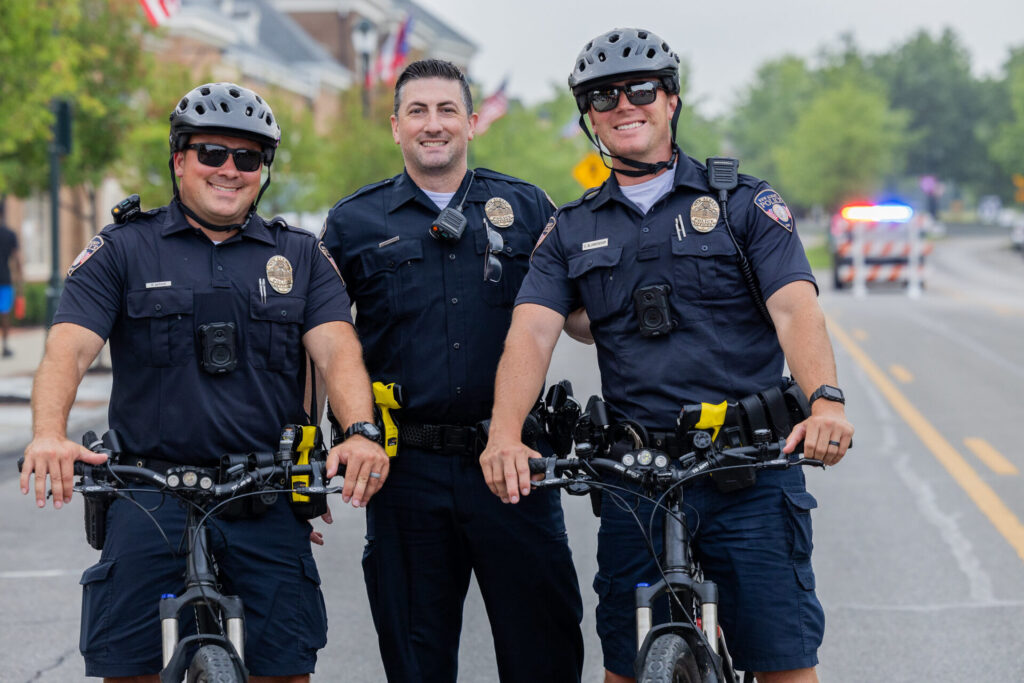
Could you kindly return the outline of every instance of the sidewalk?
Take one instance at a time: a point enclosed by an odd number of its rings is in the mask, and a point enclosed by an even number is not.
[[[34,374],[43,354],[46,332],[44,327],[16,328],[11,330],[9,345],[15,355],[6,358],[0,357],[0,460],[19,455],[31,439],[31,412],[29,402]],[[77,440],[83,430],[105,425],[111,382],[110,369],[92,369],[86,375],[81,384],[68,421],[68,435]],[[103,351],[101,359],[107,354]]]

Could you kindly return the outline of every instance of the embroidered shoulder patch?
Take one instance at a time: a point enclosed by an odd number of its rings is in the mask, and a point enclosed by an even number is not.
[[[770,218],[776,222],[788,231],[792,232],[794,222],[791,214],[787,206],[779,194],[774,190],[770,188],[766,188],[757,194],[754,199],[757,206]]]
[[[67,272],[67,276],[69,276],[95,253],[104,246],[105,242],[100,235],[95,235],[90,241],[83,250],[79,254],[72,263]]]
[[[532,262],[534,254],[544,241],[549,233],[553,230],[556,224],[556,219],[553,215],[549,220],[538,239],[530,255],[530,262]]]
[[[343,285],[345,284],[344,280],[336,263],[329,251],[321,240],[318,244],[319,249],[323,255],[328,261],[337,274]]]

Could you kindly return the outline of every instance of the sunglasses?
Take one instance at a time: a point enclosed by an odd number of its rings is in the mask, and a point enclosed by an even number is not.
[[[499,283],[502,275],[502,265],[501,260],[496,256],[504,252],[504,241],[501,235],[495,230],[489,226],[486,217],[483,222],[487,234],[488,244],[485,254],[484,269],[484,282]]]
[[[236,169],[242,172],[252,172],[258,170],[261,166],[263,159],[263,151],[240,148],[233,149],[221,145],[208,143],[195,143],[186,145],[186,149],[196,149],[198,161],[205,166],[214,167],[222,167],[230,154],[233,158]]]
[[[616,108],[619,102],[620,94],[624,93],[631,104],[638,106],[647,105],[653,103],[657,96],[657,90],[663,86],[659,81],[651,80],[620,86],[612,86],[607,88],[590,91],[587,95],[589,105],[597,112],[607,112]]]

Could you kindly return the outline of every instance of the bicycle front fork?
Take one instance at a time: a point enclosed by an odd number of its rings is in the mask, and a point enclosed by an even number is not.
[[[697,582],[687,575],[674,576],[671,571],[668,575],[669,582],[660,581],[653,585],[641,583],[636,586],[636,608],[637,646],[640,650],[653,626],[652,605],[655,598],[663,593],[673,593],[684,596],[684,607],[692,601],[692,594],[696,593],[700,598],[700,626],[713,653],[718,654],[718,631],[717,588],[712,582]]]

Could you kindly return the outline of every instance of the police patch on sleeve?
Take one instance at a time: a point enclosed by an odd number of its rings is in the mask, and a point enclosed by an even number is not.
[[[321,240],[318,244],[319,250],[328,261],[338,276],[344,285],[344,280],[336,263],[329,251]]]
[[[776,222],[788,231],[792,232],[794,220],[787,206],[779,194],[774,190],[770,188],[766,188],[757,194],[754,199],[757,206],[770,218]]]
[[[105,242],[100,235],[95,235],[90,241],[83,250],[79,254],[72,263],[67,272],[67,276],[69,276],[95,253],[104,246]]]
[[[538,248],[539,248],[546,238],[549,233],[553,230],[556,224],[556,219],[553,215],[549,220],[538,239],[532,251],[531,250],[530,260],[532,263],[533,256]]]

